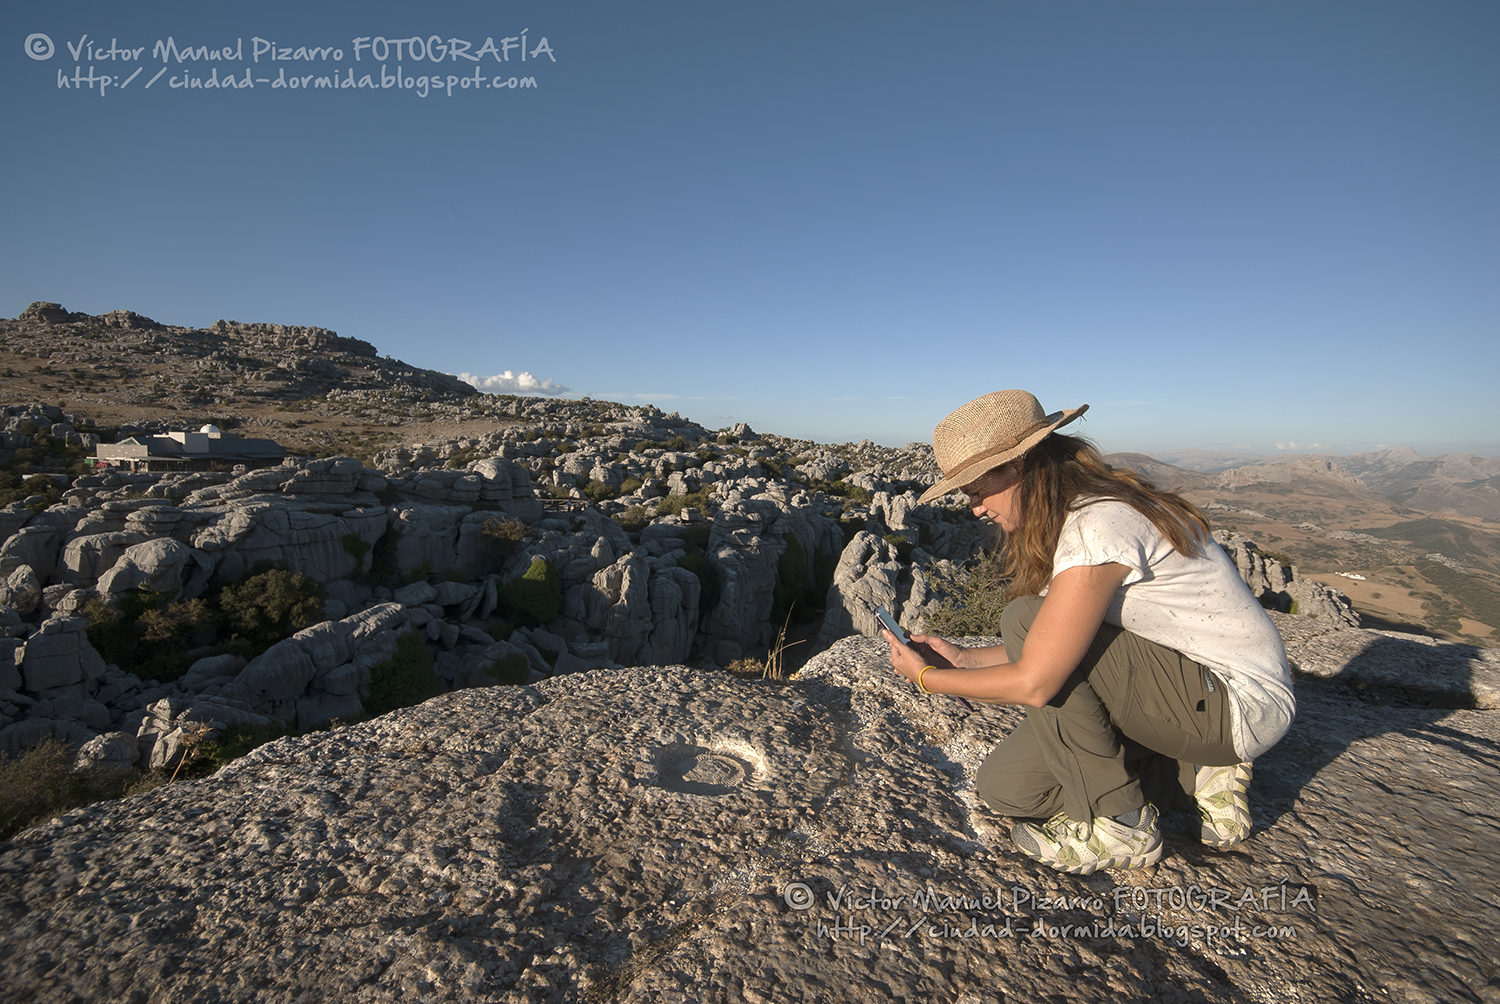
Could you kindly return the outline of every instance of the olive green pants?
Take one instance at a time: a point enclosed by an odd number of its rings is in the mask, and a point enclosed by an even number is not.
[[[976,774],[976,790],[993,810],[1012,817],[1049,818],[1060,811],[1079,822],[1128,813],[1150,801],[1161,810],[1190,806],[1196,766],[1235,764],[1227,688],[1211,671],[1178,652],[1106,623],[1074,672],[1047,706],[1027,709],[1027,719],[986,758]],[[1010,602],[1002,615],[1002,636],[1010,661],[1020,660],[1026,636],[1043,598],[1026,595]]]

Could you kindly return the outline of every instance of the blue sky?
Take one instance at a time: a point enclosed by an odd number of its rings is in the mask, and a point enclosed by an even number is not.
[[[1499,5],[1490,2],[752,3],[7,3],[0,8],[0,123],[4,136],[0,316],[41,298],[93,313],[130,308],[168,323],[206,325],[219,318],[327,326],[420,366],[482,376],[523,373],[573,394],[658,404],[714,427],[747,420],[755,429],[827,440],[923,440],[947,411],[986,391],[1023,386],[1050,408],[1091,404],[1084,430],[1108,449],[1357,452],[1383,445],[1500,454],[1500,193]],[[437,37],[508,56],[422,58],[388,40]],[[168,61],[151,54],[169,35],[179,49],[236,47],[243,59]],[[172,88],[171,82],[250,72],[254,88]],[[251,58],[269,45],[339,49],[315,60]],[[352,75],[376,87],[317,88],[315,78]],[[443,89],[378,85],[437,73]]]

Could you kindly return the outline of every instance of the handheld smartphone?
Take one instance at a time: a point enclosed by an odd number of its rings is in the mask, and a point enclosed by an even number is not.
[[[911,645],[909,638],[886,608],[882,605],[875,608],[875,615],[880,625],[890,632],[904,645]],[[949,695],[970,712],[975,710],[974,706],[964,698],[953,695]],[[916,684],[911,684],[915,688]]]
[[[910,645],[909,638],[886,608],[882,605],[875,608],[875,616],[882,627],[889,631],[904,645]]]

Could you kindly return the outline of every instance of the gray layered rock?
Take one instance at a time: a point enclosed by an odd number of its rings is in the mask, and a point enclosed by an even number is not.
[[[126,531],[121,530],[77,536],[67,542],[61,557],[63,581],[78,586],[90,586],[97,582],[100,576],[114,566],[127,549],[150,539],[146,533],[137,531]]]
[[[33,612],[42,600],[42,584],[34,570],[29,565],[20,565],[7,577],[0,581],[0,606],[10,607],[23,617]]]
[[[26,691],[42,693],[92,680],[103,675],[105,668],[103,661],[89,643],[86,635],[87,621],[81,618],[60,618],[46,621],[15,654]]]
[[[1350,627],[1359,627],[1359,617],[1346,596],[1326,585],[1300,576],[1295,566],[1284,564],[1279,559],[1267,556],[1258,545],[1240,533],[1220,530],[1214,532],[1214,538],[1224,549],[1255,596],[1265,605],[1275,610],[1322,618]]]
[[[207,554],[171,538],[163,537],[128,546],[112,566],[99,577],[97,588],[101,594],[116,594],[135,589],[142,589],[165,594],[169,600],[181,596],[189,598],[202,593],[214,568],[213,559]]]
[[[859,531],[842,552],[827,596],[825,617],[818,637],[819,644],[825,646],[849,635],[875,636],[881,630],[875,617],[875,608],[883,606],[905,626],[911,626],[902,599],[910,596],[911,586],[908,567],[900,561],[895,547],[868,531]],[[925,599],[928,579],[924,573],[921,599]]]
[[[1472,1000],[1495,979],[1486,940],[1500,918],[1490,890],[1500,830],[1479,807],[1500,798],[1500,780],[1485,757],[1500,739],[1494,713],[1370,704],[1336,683],[1303,683],[1294,730],[1256,765],[1251,839],[1228,853],[1206,853],[1188,833],[1186,816],[1166,817],[1164,860],[1150,870],[1068,877],[1022,857],[972,789],[976,765],[1023,717],[1003,706],[965,715],[955,702],[920,695],[888,669],[878,641],[849,638],[807,665],[802,682],[779,686],[675,667],[583,672],[531,686],[460,691],[371,722],[269,744],[207,779],[84,808],[20,834],[0,854],[0,980],[19,999],[60,1000],[199,995],[210,972],[216,1000],[335,999],[529,1002],[587,999],[823,1001],[868,993],[904,1000],[1347,1000],[1380,986],[1392,1000]],[[70,965],[36,966],[38,957],[75,959]],[[111,950],[77,953],[93,937]]]

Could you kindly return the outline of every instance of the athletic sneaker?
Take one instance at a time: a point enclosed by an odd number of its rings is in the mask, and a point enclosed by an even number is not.
[[[1240,843],[1249,835],[1252,825],[1249,808],[1248,790],[1252,777],[1252,765],[1247,762],[1223,766],[1202,766],[1197,769],[1195,780],[1195,797],[1201,821],[1200,840],[1204,844],[1217,849],[1226,849]]]
[[[1148,803],[1144,808],[1126,816],[1135,825],[1129,825],[1120,818],[1095,817],[1090,823],[1075,822],[1064,811],[1043,822],[1021,822],[1012,828],[1012,838],[1023,853],[1059,871],[1083,875],[1105,868],[1133,869],[1156,863],[1163,856],[1157,809]]]

